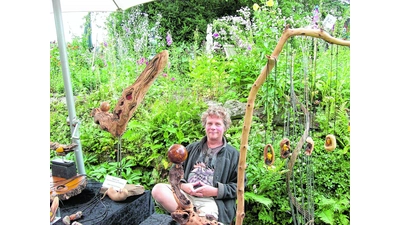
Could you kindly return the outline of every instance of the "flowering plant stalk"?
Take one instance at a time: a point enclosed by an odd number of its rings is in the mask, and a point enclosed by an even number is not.
[[[247,7],[243,7],[237,11],[240,14],[237,16],[226,16],[213,21],[213,28],[214,32],[213,34],[214,44],[214,48],[217,49],[221,48],[224,45],[233,45],[237,47],[246,49],[247,48],[251,49],[252,43],[252,33],[250,17],[250,9]]]

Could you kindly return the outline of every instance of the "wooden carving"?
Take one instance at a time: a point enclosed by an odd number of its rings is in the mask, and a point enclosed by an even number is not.
[[[55,150],[57,155],[60,156],[64,156],[68,153],[74,151],[78,144],[74,143],[66,145],[64,144],[60,144],[57,142],[50,142],[50,149]]]
[[[194,207],[192,203],[181,191],[180,185],[181,185],[180,181],[184,176],[184,172],[182,164],[187,157],[187,151],[185,147],[178,144],[174,144],[169,148],[168,153],[168,157],[170,161],[174,163],[169,172],[169,181],[171,185],[175,200],[178,205],[177,209],[173,212],[171,214],[172,219],[182,225],[218,225],[218,221],[212,216],[201,217],[199,216],[200,212]]]
[[[274,164],[275,158],[275,154],[274,149],[272,145],[273,144],[267,144],[264,148],[264,163],[269,166],[272,166]]]
[[[108,113],[109,105],[105,102],[101,104],[100,108],[96,108],[92,110],[91,114],[94,118],[94,122],[100,125],[100,129],[110,132],[115,137],[120,137],[125,132],[127,124],[132,117],[134,112],[142,101],[149,88],[158,76],[164,69],[167,64],[169,55],[167,50],[164,50],[157,54],[148,64],[144,70],[133,84],[125,89],[122,93],[122,95],[118,101],[112,113]]]
[[[68,179],[57,177],[50,176],[50,198],[51,202],[56,196],[59,200],[66,200],[81,193],[86,187],[87,183],[86,175],[77,175],[73,177]]]

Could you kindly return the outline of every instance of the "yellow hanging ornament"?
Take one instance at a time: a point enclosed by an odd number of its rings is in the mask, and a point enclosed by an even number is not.
[[[324,144],[325,149],[329,152],[333,151],[336,147],[336,139],[334,135],[330,134],[328,136],[327,134],[325,141],[325,146]]]
[[[264,149],[264,163],[269,166],[270,166],[274,163],[275,159],[274,149],[272,145],[271,144],[267,144]]]

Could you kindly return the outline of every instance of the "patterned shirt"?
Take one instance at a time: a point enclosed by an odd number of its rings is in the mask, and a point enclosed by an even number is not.
[[[212,186],[213,180],[214,171],[216,164],[216,157],[219,151],[221,150],[225,143],[224,144],[218,147],[214,148],[208,148],[206,142],[203,146],[202,152],[192,170],[189,175],[189,177],[188,182],[193,183],[200,181],[208,185]],[[225,142],[225,138],[224,141]]]

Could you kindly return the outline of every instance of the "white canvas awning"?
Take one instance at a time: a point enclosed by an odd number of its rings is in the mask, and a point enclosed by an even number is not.
[[[119,10],[125,10],[133,6],[139,5],[145,3],[153,1],[154,0],[60,0],[61,7],[63,12],[111,12]],[[53,13],[53,6],[54,5],[50,4],[50,12]]]

